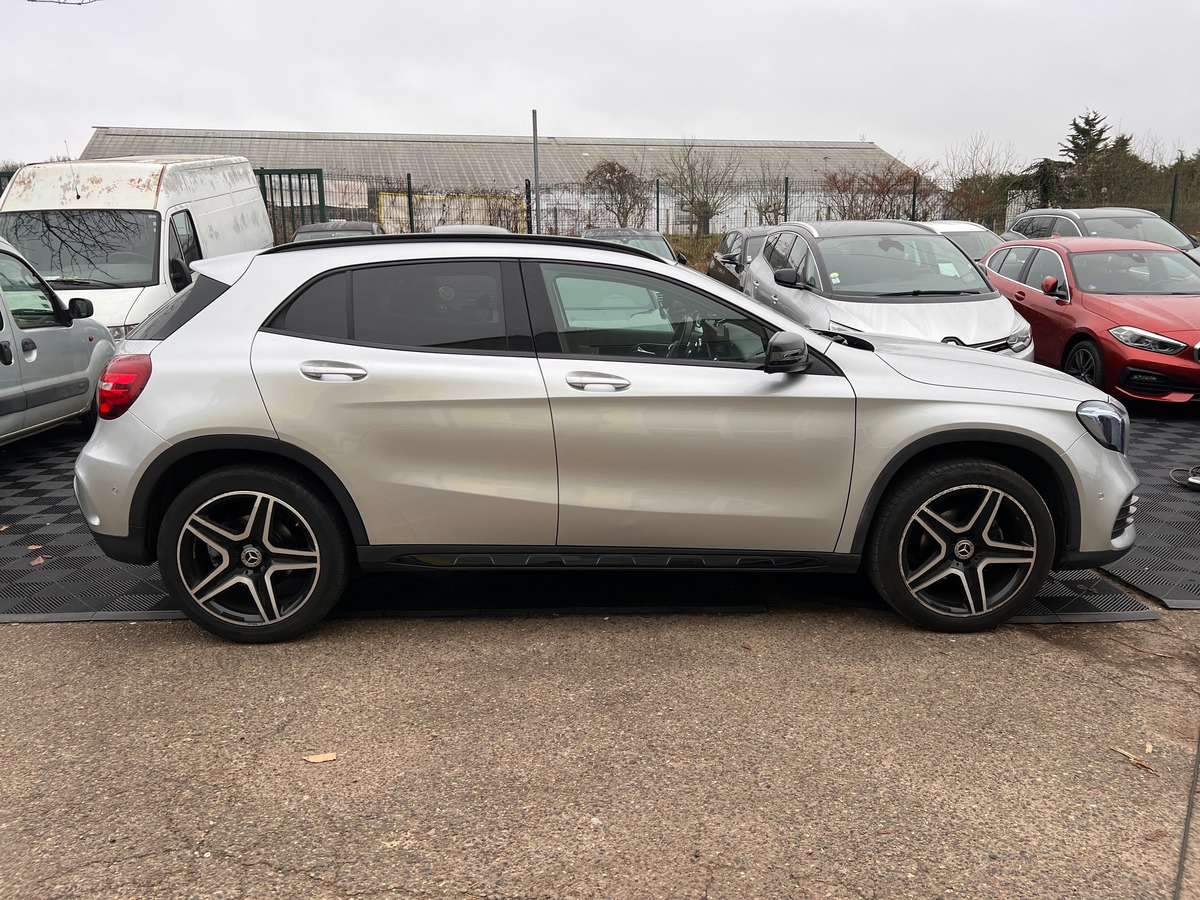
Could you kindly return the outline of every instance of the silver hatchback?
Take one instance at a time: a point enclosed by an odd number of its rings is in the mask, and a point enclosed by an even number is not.
[[[962,632],[995,627],[1024,606],[1054,566],[1094,566],[1118,558],[1132,547],[1135,477],[1124,454],[1128,420],[1123,408],[1096,389],[1050,369],[967,348],[812,331],[697,272],[634,251],[566,238],[494,235],[412,235],[290,246],[196,263],[197,281],[137,328],[103,376],[99,426],[77,460],[75,493],[95,538],[110,557],[140,564],[157,559],[165,582],[192,620],[236,642],[293,638],[320,622],[358,571],[566,568],[794,571],[799,592],[806,572],[864,570],[893,609],[927,628]]]

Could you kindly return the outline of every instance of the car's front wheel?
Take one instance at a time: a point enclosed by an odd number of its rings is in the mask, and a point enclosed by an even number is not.
[[[994,628],[1027,606],[1044,582],[1052,565],[1056,537],[1053,519],[1042,496],[1026,479],[1004,466],[982,459],[963,459],[933,464],[912,473],[890,491],[880,506],[866,554],[867,572],[873,584],[893,609],[918,624],[933,630],[963,632]]]
[[[1089,339],[1084,339],[1079,341],[1070,348],[1064,360],[1063,369],[1066,373],[1088,384],[1100,389],[1104,389],[1105,377],[1103,357],[1099,346],[1093,341]]]
[[[350,542],[339,510],[322,494],[291,473],[268,466],[231,466],[208,473],[184,488],[170,504],[160,526],[157,545],[160,571],[167,587],[190,619],[216,635],[239,642],[262,643],[293,639],[316,625],[340,598],[347,580]]]

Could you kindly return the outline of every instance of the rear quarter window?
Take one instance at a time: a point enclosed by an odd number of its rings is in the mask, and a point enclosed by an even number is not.
[[[230,286],[200,274],[195,282],[178,292],[126,336],[130,340],[164,340],[181,327],[225,292]]]

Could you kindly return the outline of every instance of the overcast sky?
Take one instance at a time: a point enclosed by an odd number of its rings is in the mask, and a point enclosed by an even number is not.
[[[1058,153],[1072,119],[1093,108],[1143,150],[1167,158],[1200,150],[1200,0],[709,0],[425,0],[100,0],[84,6],[0,0],[5,38],[0,129],[0,160],[32,161],[83,150],[95,126],[528,136],[535,108],[540,136],[842,141],[867,139],[909,163],[943,161],[950,150],[976,141],[1023,164]]]

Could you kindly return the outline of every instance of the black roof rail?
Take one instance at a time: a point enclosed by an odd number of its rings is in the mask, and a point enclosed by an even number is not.
[[[460,244],[501,243],[517,243],[525,245],[588,247],[624,253],[661,261],[660,257],[642,249],[610,242],[570,236],[552,235],[532,235],[520,233],[436,233],[366,234],[279,244],[264,250],[261,255],[295,252],[322,247],[388,243],[402,244],[407,243]]]

